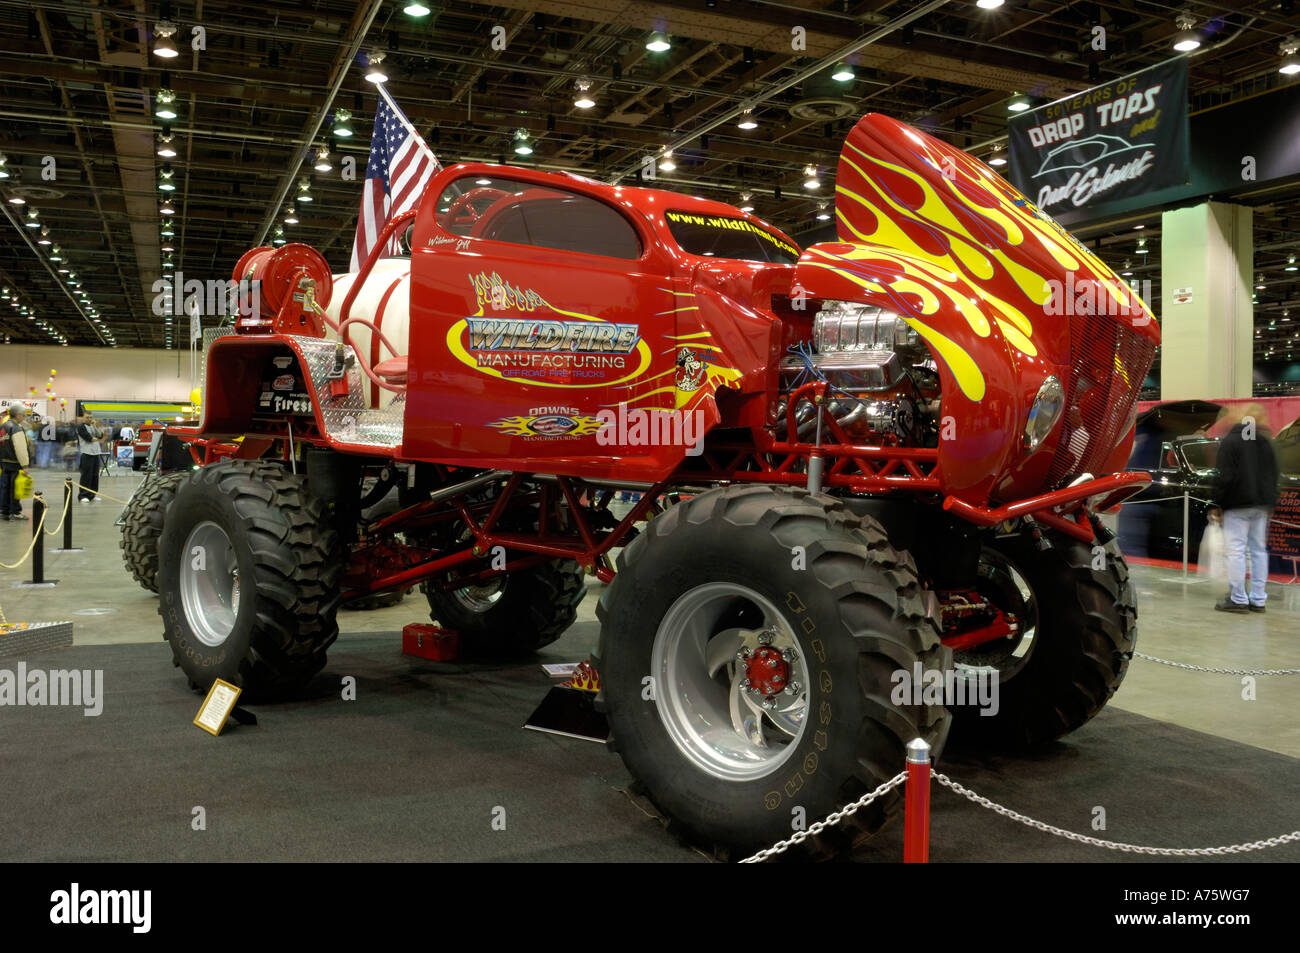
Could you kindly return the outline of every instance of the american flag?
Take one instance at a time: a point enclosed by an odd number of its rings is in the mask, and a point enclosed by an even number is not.
[[[354,241],[350,270],[357,272],[370,253],[387,221],[417,204],[428,182],[441,168],[438,160],[381,85],[377,88],[380,94],[373,130],[365,183]],[[397,236],[390,241],[387,254],[394,255],[399,252]]]

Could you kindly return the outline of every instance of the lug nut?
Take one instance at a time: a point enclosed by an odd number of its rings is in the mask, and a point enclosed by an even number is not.
[[[787,662],[792,662],[796,661],[798,657],[796,652],[792,649],[784,649],[781,653],[782,659]]]
[[[801,689],[800,683],[796,681],[792,681],[784,688],[784,693],[788,695],[797,695]]]
[[[752,689],[752,681],[748,678],[746,678],[741,681],[741,687],[746,690]]]
[[[770,645],[773,640],[773,633],[769,630],[764,630],[763,632],[759,633],[758,638],[759,643],[763,645]]]
[[[750,656],[749,648],[742,648],[736,655],[737,660],[742,662],[747,661]]]
[[[777,703],[775,699],[767,696],[761,703],[761,707],[767,710],[772,710],[777,707]]]

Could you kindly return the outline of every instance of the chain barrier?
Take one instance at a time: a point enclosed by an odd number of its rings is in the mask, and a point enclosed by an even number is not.
[[[1109,841],[1081,834],[1050,825],[1018,813],[973,792],[938,771],[932,773],[933,779],[974,803],[1032,828],[1083,844],[1130,853],[1165,856],[1219,856],[1254,851],[1300,841],[1300,830],[1279,836],[1251,842],[1207,848],[1163,848]]]
[[[0,562],[0,568],[13,570],[21,567],[31,555],[37,542],[41,541],[41,536],[48,511],[48,508],[43,508],[37,527],[33,530],[31,541],[26,550],[16,563],[11,565],[6,563]]]
[[[903,783],[907,776],[905,771],[898,774],[855,802],[815,823],[805,830],[796,832],[793,836],[740,861],[738,863],[758,863],[787,850],[828,827],[833,826]]]
[[[105,493],[100,490],[86,487],[72,480],[72,484],[75,488],[83,490],[108,500],[126,506],[129,501],[116,498]]]
[[[1133,657],[1186,670],[1238,676],[1300,675],[1300,669],[1239,670],[1200,666],[1168,660],[1140,653],[1134,652]]]
[[[72,495],[70,492],[65,496],[63,512],[58,525],[52,530],[45,530],[42,528],[45,535],[50,536],[58,535],[67,519],[71,506]],[[42,524],[46,515],[48,513],[48,507],[46,511],[42,516]]]

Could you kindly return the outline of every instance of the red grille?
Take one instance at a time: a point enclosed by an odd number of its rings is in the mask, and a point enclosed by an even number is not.
[[[1110,315],[1073,318],[1071,332],[1071,375],[1066,387],[1066,415],[1061,437],[1049,473],[1048,484],[1054,488],[1067,477],[1087,472],[1096,475],[1124,433],[1137,395],[1153,360],[1154,344]]]

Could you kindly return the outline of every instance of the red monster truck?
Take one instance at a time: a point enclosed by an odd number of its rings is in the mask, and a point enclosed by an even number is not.
[[[792,808],[818,818],[895,774],[914,736],[941,748],[952,722],[1008,744],[1044,742],[1077,728],[1098,712],[1121,682],[1134,647],[1136,610],[1124,558],[1094,514],[1141,490],[1150,477],[1126,472],[1135,397],[1160,336],[1148,310],[1106,266],[979,161],[903,124],[874,114],[859,121],[842,150],[837,177],[838,240],[800,250],[788,236],[732,206],[662,191],[609,186],[577,176],[471,163],[444,169],[428,185],[419,208],[390,222],[360,274],[334,280],[320,255],[302,244],[249,251],[234,276],[259,282],[260,300],[208,352],[202,423],[189,433],[194,454],[242,435],[235,457],[196,469],[178,483],[160,536],[160,610],[176,662],[201,689],[219,676],[261,693],[294,689],[323,668],[340,603],[421,583],[436,620],[459,631],[469,653],[508,655],[547,645],[574,620],[586,571],[605,583],[596,664],[616,750],[662,812],[703,841],[738,851],[788,835]],[[858,813],[820,844],[833,849],[877,829],[897,800]],[[962,705],[953,692],[981,681],[997,689],[996,705]],[[397,511],[373,520],[360,515],[385,493],[399,496]],[[410,224],[411,259],[378,261]],[[627,515],[613,515],[609,499],[627,488],[642,493]]]

